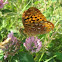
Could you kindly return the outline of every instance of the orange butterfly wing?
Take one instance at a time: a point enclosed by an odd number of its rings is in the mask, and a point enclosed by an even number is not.
[[[28,35],[32,34],[30,35],[43,34],[47,33],[52,30],[53,30],[54,26],[51,22],[47,21],[45,17],[38,9],[34,7],[31,7],[23,13],[22,17],[22,21],[25,29],[25,33],[27,33]]]

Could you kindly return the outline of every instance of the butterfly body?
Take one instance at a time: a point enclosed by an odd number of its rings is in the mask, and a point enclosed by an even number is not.
[[[28,35],[32,34],[30,35],[43,34],[47,33],[52,30],[53,30],[54,26],[51,22],[47,21],[45,17],[38,9],[34,7],[30,7],[29,9],[24,12],[22,16],[22,20],[24,27],[25,34],[26,32]]]

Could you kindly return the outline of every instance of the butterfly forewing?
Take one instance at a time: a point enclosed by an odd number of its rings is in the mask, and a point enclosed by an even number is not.
[[[23,13],[22,18],[23,24],[24,26],[29,26],[30,25],[31,26],[36,23],[38,23],[43,20],[44,21],[46,21],[46,19],[42,13],[36,8],[35,7],[31,7]],[[25,28],[26,28],[27,27],[25,27]]]

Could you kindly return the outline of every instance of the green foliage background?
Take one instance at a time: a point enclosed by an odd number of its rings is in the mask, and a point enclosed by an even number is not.
[[[34,60],[36,62],[62,62],[62,0],[10,0],[8,1],[9,3],[5,5],[3,9],[0,10],[0,42],[1,42],[6,38],[8,33],[12,30],[13,31],[15,36],[23,42],[25,42],[26,36],[25,37],[21,31],[21,35],[19,31],[21,27],[22,28],[23,27],[22,20],[22,16],[23,12],[29,8],[30,7],[37,7],[47,19],[49,21],[53,23],[54,25],[54,30],[46,34],[38,35],[37,34],[38,38],[42,39],[41,40],[43,45],[41,51],[35,54],[33,55],[35,55]],[[22,61],[23,62],[30,62],[28,61],[30,60],[26,61],[24,57],[23,61],[22,60],[20,61],[20,58],[18,61],[17,56],[16,54],[14,59],[14,57],[12,58],[16,61],[14,62],[21,62]],[[22,56],[18,57],[21,58],[21,57]],[[11,59],[13,61],[11,58],[10,62],[11,62]],[[25,57],[24,54],[23,56]],[[31,62],[33,62],[32,60]]]

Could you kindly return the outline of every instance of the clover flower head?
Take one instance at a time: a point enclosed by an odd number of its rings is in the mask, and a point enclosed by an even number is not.
[[[4,59],[8,58],[7,57],[7,55],[4,55]]]
[[[0,0],[0,8],[1,10],[4,6],[4,5],[8,3],[8,0],[5,1],[5,2],[2,0]]]
[[[4,41],[5,45],[4,43],[5,48],[3,49],[4,53],[4,59],[6,59],[9,55],[14,56],[20,48],[21,42],[22,41],[20,41],[15,37],[14,36],[13,32],[11,31],[12,32],[8,34],[8,38]],[[9,39],[9,40],[8,41],[8,39]],[[6,42],[6,43],[5,44],[5,42]]]
[[[17,38],[15,37],[14,36],[12,30],[11,33],[8,34],[8,38],[11,38],[12,43],[13,42],[17,42]]]
[[[40,40],[40,38],[39,40],[36,36],[36,38],[34,37],[31,37],[27,38],[25,43],[23,44],[25,47],[27,51],[31,51],[32,53],[35,52],[35,53],[39,51],[40,50],[42,46],[42,42]]]

